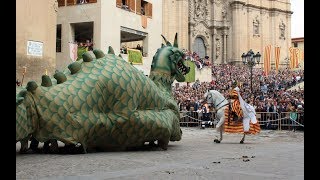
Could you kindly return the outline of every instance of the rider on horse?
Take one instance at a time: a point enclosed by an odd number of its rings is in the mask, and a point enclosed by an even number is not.
[[[240,94],[240,90],[236,81],[235,80],[232,84],[232,89],[229,94],[230,101],[228,110],[225,113],[225,119],[226,117],[225,126],[225,132],[236,133],[255,134],[260,132],[260,128],[259,124],[256,119],[255,115],[255,111],[253,107],[249,104],[246,103],[242,98]]]
[[[229,104],[229,116],[228,121],[230,124],[230,121],[238,121],[242,122],[243,116],[243,112],[241,108],[239,99],[238,94],[239,88],[236,81],[235,80],[232,84],[232,89],[229,94],[230,103]]]

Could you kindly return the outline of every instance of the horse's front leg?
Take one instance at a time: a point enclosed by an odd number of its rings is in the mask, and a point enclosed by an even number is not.
[[[224,117],[224,111],[221,112],[222,111],[218,112],[217,111],[217,115],[220,115],[221,117],[216,127],[220,133],[220,137],[219,139],[215,139],[214,142],[216,143],[220,143],[222,141],[223,137],[223,134],[222,136],[224,129],[224,123],[225,119]],[[223,112],[223,114],[221,114],[222,112]],[[220,114],[218,114],[219,112]]]
[[[214,140],[214,142],[219,143],[222,141],[223,136],[222,133],[223,135],[222,128],[220,128],[220,136],[219,140],[217,139]]]
[[[244,134],[240,142],[240,144],[243,144],[245,139],[245,135],[247,134]]]

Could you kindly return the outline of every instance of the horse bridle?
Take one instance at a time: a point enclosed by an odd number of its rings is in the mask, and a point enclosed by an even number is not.
[[[216,105],[213,105],[216,107],[214,107],[216,110],[217,111],[221,108],[229,104],[229,102],[225,104],[219,108],[217,110],[217,108],[220,104],[226,100],[226,98],[223,99],[223,100]],[[210,93],[206,99],[207,99],[208,104],[212,104],[214,103],[209,103],[208,99],[212,98],[212,94]],[[210,98],[209,96],[210,94]]]

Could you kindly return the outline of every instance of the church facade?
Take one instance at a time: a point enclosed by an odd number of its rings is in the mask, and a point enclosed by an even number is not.
[[[260,67],[263,62],[265,47],[271,44],[271,67],[275,67],[275,47],[280,47],[280,67],[285,67],[286,63],[285,60],[289,55],[289,48],[291,45],[291,13],[292,15],[290,0],[197,0],[164,0],[163,5],[163,34],[173,40],[174,32],[178,32],[179,36],[179,44],[184,48],[198,53],[200,57],[209,56],[211,60],[214,64],[242,64],[241,55],[252,49],[255,53],[260,52],[261,56]]]

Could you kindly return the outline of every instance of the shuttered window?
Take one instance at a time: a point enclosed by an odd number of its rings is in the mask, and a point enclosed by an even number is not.
[[[152,4],[151,3],[147,3],[145,6],[145,15],[150,18],[152,18]]]
[[[58,0],[58,7],[65,6],[65,0]]]
[[[116,0],[116,6],[118,7],[122,7],[122,0]]]
[[[130,11],[135,12],[135,0],[128,0],[128,4],[129,8]]]
[[[74,5],[77,3],[77,0],[67,0],[67,6]]]
[[[136,3],[136,13],[140,15],[141,13],[141,0],[137,0]]]

